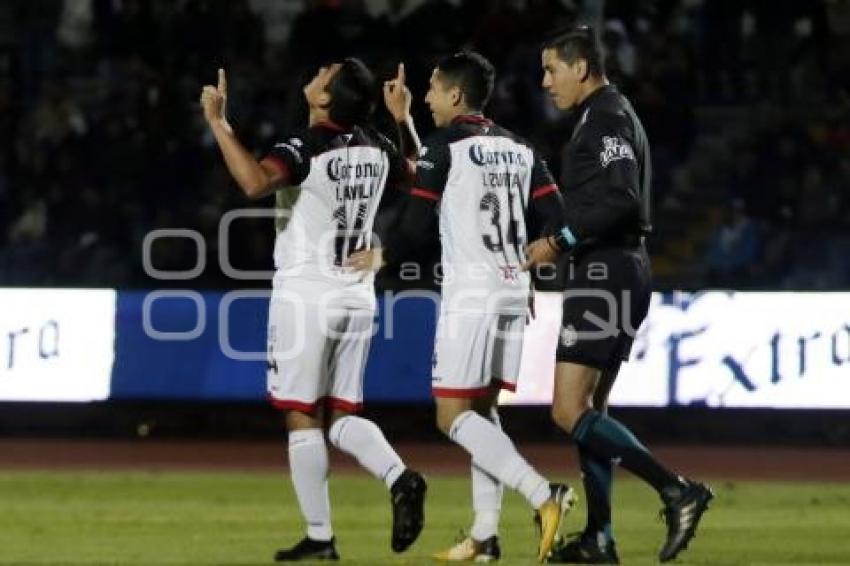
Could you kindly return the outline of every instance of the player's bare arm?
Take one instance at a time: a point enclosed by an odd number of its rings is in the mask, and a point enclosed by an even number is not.
[[[257,199],[267,196],[285,181],[281,172],[273,166],[259,161],[241,144],[226,118],[227,83],[224,69],[218,69],[218,82],[217,86],[207,85],[203,87],[200,100],[205,119],[211,130],[220,149],[226,165],[229,171],[247,197]]]

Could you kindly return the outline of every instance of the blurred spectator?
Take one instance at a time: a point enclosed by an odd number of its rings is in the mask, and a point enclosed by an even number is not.
[[[727,209],[723,219],[710,240],[706,260],[708,287],[736,287],[749,280],[752,268],[760,252],[761,240],[757,224],[746,214],[745,203],[741,200],[734,200]]]
[[[93,0],[66,0],[63,4],[57,31],[57,39],[60,46],[73,51],[78,51],[90,45],[93,40],[93,25],[94,19]]]
[[[769,287],[784,278],[788,271],[789,264],[793,256],[797,232],[794,226],[794,217],[792,209],[786,206],[780,210],[776,221],[766,223],[764,233],[764,247],[761,261],[755,265],[753,270],[756,286],[761,287]]]
[[[609,77],[613,82],[622,84],[633,79],[637,70],[636,50],[628,35],[625,27],[621,21],[613,19],[605,22],[602,38],[607,50],[606,69]]]

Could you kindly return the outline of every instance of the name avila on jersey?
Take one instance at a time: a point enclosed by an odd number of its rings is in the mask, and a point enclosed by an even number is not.
[[[370,182],[368,183],[360,183],[351,185],[347,184],[338,184],[335,189],[336,196],[336,200],[340,202],[348,200],[359,200],[368,199],[374,196],[379,185],[377,182]]]
[[[341,157],[336,157],[328,161],[326,171],[330,180],[336,182],[349,179],[354,179],[373,178],[377,179],[381,178],[384,172],[384,164],[379,162],[363,162],[351,163]]]

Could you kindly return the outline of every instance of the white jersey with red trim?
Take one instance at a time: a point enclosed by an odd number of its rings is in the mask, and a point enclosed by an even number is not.
[[[353,251],[372,248],[371,236],[376,213],[387,182],[396,176],[399,160],[388,140],[375,133],[356,128],[347,131],[328,125],[320,125],[287,137],[286,141],[276,144],[264,160],[281,169],[287,184],[298,185],[299,194],[291,210],[278,208],[278,214],[288,216],[285,226],[277,235],[274,254],[276,279],[288,281],[290,289],[301,289],[318,301],[348,308],[375,308],[374,273],[356,271],[343,265]]]
[[[465,116],[430,137],[422,148],[417,165],[417,179],[411,195],[439,201],[439,230],[442,249],[442,311],[450,312],[521,314],[527,311],[530,288],[530,276],[519,269],[526,258],[523,250],[529,241],[528,211],[532,198],[558,191],[543,161],[537,158],[533,149],[506,130],[481,117]]]

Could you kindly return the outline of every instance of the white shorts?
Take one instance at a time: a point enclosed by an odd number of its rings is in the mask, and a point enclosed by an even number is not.
[[[484,396],[489,393],[494,385],[515,392],[522,355],[523,337],[527,315],[511,314],[444,312],[440,315],[437,327],[432,376],[432,392],[435,397],[449,397],[460,398]]]
[[[268,394],[273,405],[279,409],[313,413],[322,405],[350,412],[358,412],[362,407],[364,373],[374,325],[374,311],[364,309],[324,308],[317,304],[305,302],[298,293],[275,288],[270,304],[268,330],[268,361],[267,382]]]

